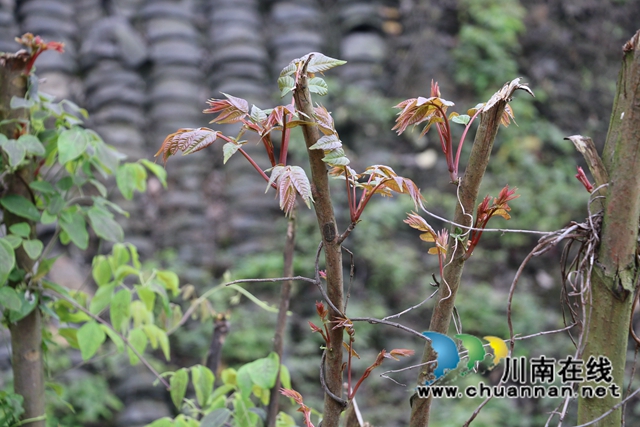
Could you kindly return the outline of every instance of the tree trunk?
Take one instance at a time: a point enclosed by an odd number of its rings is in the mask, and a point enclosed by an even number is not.
[[[311,184],[316,216],[321,233],[325,256],[327,283],[327,294],[332,303],[338,310],[343,311],[343,278],[342,251],[333,208],[330,197],[328,176],[326,164],[322,160],[324,155],[322,150],[308,150],[312,177]],[[324,369],[326,384],[329,390],[338,397],[342,395],[342,356],[343,328],[331,328],[329,332],[330,344],[326,351],[326,369]],[[299,111],[305,114],[304,120],[315,121],[315,117],[308,87],[308,80],[305,66],[294,91],[294,97],[296,106]],[[338,427],[340,415],[344,408],[341,403],[325,393],[323,417],[323,427]],[[320,139],[320,133],[316,125],[301,125],[307,149]],[[337,322],[338,313],[329,307],[329,321]]]
[[[30,427],[45,427],[45,405],[44,368],[42,350],[41,314],[37,306],[31,313],[14,324],[9,325],[12,344],[12,358],[14,378],[14,392],[23,396],[25,411],[21,420],[34,420],[24,424]],[[10,55],[5,54],[0,57],[0,121],[9,119],[28,120],[28,112],[24,109],[10,109],[10,102],[12,97],[24,98],[27,91],[27,76],[23,73],[29,56],[25,54]],[[34,164],[27,164],[5,178],[5,194],[9,195],[13,194],[23,196],[32,201],[32,194],[28,186],[33,178]],[[17,267],[27,272],[32,270],[34,263],[22,247],[15,249]],[[35,225],[24,218],[16,216],[5,210],[3,214],[3,221],[7,229],[15,223],[26,222],[31,226],[31,239],[35,238]],[[0,130],[8,139],[17,138],[23,129],[18,124],[10,123],[4,125]],[[22,283],[9,281],[10,286],[16,287]]]
[[[500,120],[507,102],[501,101],[490,110],[482,114],[480,123],[471,152],[469,163],[461,180],[459,192],[461,204],[457,204],[453,222],[469,227],[472,226],[472,219],[467,213],[474,213],[479,189],[483,177],[488,163],[495,138],[500,124]],[[465,261],[464,257],[466,250],[462,244],[458,243],[456,250],[450,250],[446,263],[443,280],[440,287],[429,327],[430,331],[448,334],[456,297]],[[432,399],[423,399],[413,396],[410,427],[421,427],[428,426]],[[418,375],[418,385],[424,385],[435,369],[435,363],[424,367]],[[436,360],[436,355],[432,350],[430,342],[426,342],[421,364]],[[454,244],[450,243],[448,247],[452,248]]]
[[[592,357],[604,356],[611,360],[613,380],[620,390],[620,398],[608,394],[603,398],[579,398],[578,419],[580,424],[588,422],[602,415],[620,402],[624,383],[625,364],[632,303],[638,276],[638,223],[640,213],[640,30],[624,45],[624,55],[608,134],[603,153],[603,163],[610,177],[604,213],[598,256],[591,278],[591,320],[585,325],[587,336],[585,349],[582,357],[585,361]],[[604,419],[593,425],[603,427],[620,426],[622,413],[619,407]],[[595,386],[593,382],[584,385]]]

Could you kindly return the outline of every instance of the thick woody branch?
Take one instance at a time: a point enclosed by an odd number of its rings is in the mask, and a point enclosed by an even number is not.
[[[322,150],[310,150],[309,147],[316,143],[320,137],[320,133],[315,123],[315,116],[308,86],[307,67],[308,61],[300,72],[298,81],[294,90],[294,99],[297,110],[312,124],[302,124],[301,126],[310,161],[312,194],[315,201],[315,211],[324,246],[327,282],[327,294],[330,301],[339,312],[343,312],[343,277],[342,254],[337,227],[329,191],[329,183],[326,163],[322,162],[323,154]],[[330,330],[330,346],[326,349],[325,376],[327,389],[333,394],[339,397],[342,392],[342,355],[343,327]],[[323,427],[338,427],[340,414],[345,408],[326,392],[325,394],[323,417]],[[340,314],[331,308],[330,313],[330,321],[336,321]]]

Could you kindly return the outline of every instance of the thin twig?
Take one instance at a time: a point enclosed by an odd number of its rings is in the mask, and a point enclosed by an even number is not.
[[[407,386],[404,384],[399,383],[386,375],[386,374],[391,373],[396,373],[405,371],[422,367],[430,364],[434,364],[438,362],[435,360],[431,360],[433,361],[429,361],[415,365],[393,370],[388,370],[380,374],[381,377],[389,379],[393,381],[397,384],[403,386]]]
[[[425,299],[419,303],[400,312],[395,314],[384,317],[382,320],[386,320],[394,318],[397,318],[410,311],[415,309],[421,306],[428,301],[433,298],[438,291],[438,289],[436,289],[432,294]]]
[[[324,391],[328,395],[337,402],[345,408],[348,406],[348,402],[330,391],[326,384],[325,377],[324,368],[326,357],[326,350],[324,350],[322,355],[320,367],[320,381]]]
[[[367,317],[356,317],[348,319],[354,322],[360,321],[363,322],[367,322],[371,324],[382,324],[394,327],[405,331],[423,339],[427,341],[431,341],[427,337],[420,333],[415,330],[398,323],[386,321],[386,320]]]
[[[635,391],[620,402],[612,407],[612,408],[597,418],[586,423],[574,427],[586,427],[592,425],[605,418],[627,402],[636,395],[640,393],[640,388],[635,390]]]
[[[444,222],[468,231],[478,231],[489,232],[510,233],[533,234],[545,236],[554,234],[556,231],[540,231],[536,230],[516,229],[502,229],[490,228],[482,229],[463,225],[447,219],[433,213],[428,210],[421,204],[421,209],[428,215],[434,218]]]

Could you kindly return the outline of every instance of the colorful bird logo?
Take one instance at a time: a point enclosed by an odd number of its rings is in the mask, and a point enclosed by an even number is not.
[[[432,348],[437,353],[436,368],[433,373],[435,378],[425,382],[425,385],[429,385],[443,377],[448,372],[457,368],[461,359],[458,352],[458,348],[454,340],[446,335],[435,332],[428,331],[421,333],[426,337],[430,339]],[[475,336],[467,334],[458,334],[454,336],[461,341],[462,345],[467,351],[468,361],[466,365],[466,371],[461,375],[464,375],[472,370],[477,362],[483,361],[486,355],[484,344],[481,339]],[[508,356],[508,349],[503,339],[495,336],[484,336],[483,339],[489,342],[489,346],[493,349],[493,363],[490,369],[494,367],[504,358]]]

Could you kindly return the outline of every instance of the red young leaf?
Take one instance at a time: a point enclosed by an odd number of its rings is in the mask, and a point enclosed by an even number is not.
[[[336,133],[333,119],[330,113],[324,106],[318,105],[314,109],[316,121],[321,132],[325,135],[332,135]]]
[[[31,33],[25,33],[22,37],[15,37],[15,41],[25,46],[30,54],[30,58],[25,66],[25,74],[29,74],[36,60],[41,53],[48,50],[54,50],[60,53],[64,53],[64,43],[58,42],[46,42],[39,36],[35,36]]]
[[[592,192],[594,188],[587,177],[582,168],[578,166],[577,169],[578,173],[575,176],[583,185],[588,192],[590,193]]]
[[[317,332],[322,333],[322,330],[320,328],[310,321],[308,321],[308,323],[312,331],[313,332]]]
[[[303,403],[302,396],[296,391],[291,389],[287,389],[281,388],[280,393],[285,396],[294,400],[300,407],[297,411],[303,413],[305,418],[305,427],[314,427],[311,421],[311,412],[310,408]]]
[[[422,133],[424,135],[432,124],[443,120],[446,113],[447,108],[455,103],[433,96],[429,98],[420,97],[408,99],[398,104],[394,108],[402,109],[396,120],[396,124],[391,130],[397,130],[397,134],[402,134],[409,125],[416,125],[425,121],[429,121]]]
[[[416,210],[421,205],[423,198],[417,185],[410,179],[398,176],[392,168],[384,165],[376,165],[366,168],[364,175],[371,175],[371,179],[368,184],[361,184],[366,189],[372,190],[376,188],[375,192],[384,196],[391,196],[391,191],[398,193],[407,194],[412,198]]]
[[[249,114],[249,105],[246,100],[222,93],[228,99],[209,99],[207,102],[211,108],[203,110],[203,113],[208,113],[219,114],[210,123],[234,123],[240,121]]]
[[[163,160],[166,164],[167,159],[178,151],[182,151],[184,155],[190,154],[203,149],[210,145],[217,139],[219,132],[213,130],[205,127],[195,129],[189,128],[183,128],[167,136],[158,152],[155,155],[156,158],[160,153],[163,153]]]
[[[308,179],[303,169],[297,166],[275,166],[272,170],[266,192],[275,182],[280,202],[280,208],[284,211],[286,215],[290,215],[294,207],[297,193],[299,194],[310,209],[310,205],[313,200],[311,193],[311,187]]]
[[[328,310],[321,301],[316,301],[315,305],[316,307],[316,311],[323,321],[326,320],[327,314],[328,316]]]
[[[303,405],[303,400],[301,394],[296,391],[292,389],[290,389],[280,388],[280,393],[286,397],[293,399],[294,401],[300,405]]]
[[[353,347],[352,345],[350,349],[349,345],[345,342],[343,341],[342,343],[344,348],[350,353],[352,357],[357,357],[355,358],[360,359],[360,357],[359,355]]]
[[[387,357],[392,358],[399,361],[399,357],[407,357],[412,356],[415,352],[414,350],[406,349],[393,349],[388,353],[384,356]]]
[[[420,235],[420,239],[427,242],[432,242],[437,243],[435,247],[430,248],[428,253],[437,255],[446,253],[448,241],[448,230],[442,230],[437,233],[434,230],[422,217],[415,213],[410,213],[407,218],[403,221],[413,228],[425,232]]]

